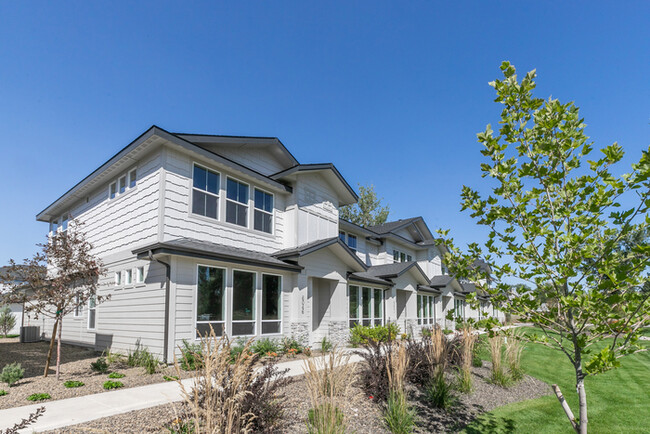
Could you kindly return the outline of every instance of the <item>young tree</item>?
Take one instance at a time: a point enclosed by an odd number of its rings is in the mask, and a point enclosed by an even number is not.
[[[616,143],[602,148],[600,157],[592,155],[592,146],[584,132],[585,124],[573,102],[561,104],[557,99],[544,100],[533,97],[535,71],[529,72],[519,83],[514,67],[505,61],[501,67],[505,79],[489,83],[498,93],[495,101],[504,105],[498,135],[489,127],[477,137],[484,148],[481,152],[488,160],[481,165],[483,177],[492,181],[492,193],[486,197],[466,185],[462,190],[462,210],[469,210],[478,223],[489,227],[489,239],[482,247],[473,242],[464,254],[447,239],[450,252],[447,262],[453,274],[478,280],[481,270],[470,266],[476,257],[485,257],[492,267],[493,285],[484,288],[500,308],[534,322],[544,333],[540,336],[529,336],[530,339],[562,352],[574,367],[580,417],[575,418],[557,387],[553,387],[575,431],[586,434],[588,422],[585,378],[619,366],[621,357],[646,349],[638,344],[640,330],[650,320],[650,294],[640,290],[650,263],[650,245],[647,238],[630,236],[650,226],[650,149],[643,151],[639,163],[633,164],[631,173],[616,177],[611,168],[623,158],[623,149]],[[530,283],[533,289],[511,292],[503,280],[508,275]],[[553,299],[551,307],[545,310],[542,305],[544,299]],[[625,249],[621,248],[623,239],[629,241]]]
[[[349,205],[341,207],[340,212],[340,217],[362,227],[368,227],[385,223],[389,214],[389,205],[381,206],[381,199],[378,198],[374,190],[374,185],[366,186],[359,185],[359,199],[357,204]]]
[[[100,260],[91,253],[92,246],[86,239],[79,222],[71,219],[67,230],[58,232],[48,237],[47,243],[37,245],[42,249],[31,259],[26,259],[23,264],[18,264],[12,259],[9,266],[0,278],[0,282],[9,289],[9,299],[13,302],[25,303],[25,314],[33,313],[35,320],[40,316],[52,318],[54,322],[44,373],[47,378],[55,339],[57,343],[56,377],[58,381],[60,372],[60,356],[62,323],[64,316],[73,312],[77,307],[83,306],[92,299],[97,305],[107,298],[97,295],[99,277],[105,272]],[[47,273],[42,272],[47,268]]]
[[[8,336],[10,330],[14,328],[16,324],[16,317],[12,312],[9,305],[4,305],[0,310],[0,330],[2,330],[2,334],[6,337]]]

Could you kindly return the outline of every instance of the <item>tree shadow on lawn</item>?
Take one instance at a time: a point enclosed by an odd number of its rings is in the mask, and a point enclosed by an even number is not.
[[[16,339],[9,342],[0,341],[0,370],[6,365],[11,363],[18,362],[25,369],[24,378],[43,376],[49,342],[44,341],[32,343],[21,343]],[[93,359],[99,356],[100,353],[88,348],[61,343],[61,365],[86,359]],[[54,375],[56,363],[56,344],[55,344],[49,373]]]
[[[489,414],[484,414],[479,416],[473,421],[472,426],[465,427],[465,433],[469,434],[502,433],[514,433],[516,432],[514,420],[507,418],[499,417]]]

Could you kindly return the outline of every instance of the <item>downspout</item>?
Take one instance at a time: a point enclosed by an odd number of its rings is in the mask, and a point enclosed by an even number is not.
[[[165,266],[166,270],[165,297],[165,312],[164,321],[163,354],[163,363],[168,364],[168,353],[169,331],[169,323],[170,319],[169,316],[170,294],[171,266],[167,263],[154,258],[151,250],[148,250],[148,256],[149,260],[157,262]]]

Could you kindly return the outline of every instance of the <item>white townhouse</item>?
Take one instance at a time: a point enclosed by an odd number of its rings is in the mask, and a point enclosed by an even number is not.
[[[168,363],[184,338],[191,341],[211,327],[232,337],[295,337],[312,346],[326,336],[333,342],[346,343],[352,325],[397,322],[402,330],[417,335],[422,327],[437,323],[450,327],[444,315],[454,307],[460,316],[478,316],[464,305],[465,295],[475,289],[472,284],[460,282],[448,275],[440,256],[445,252],[420,216],[364,229],[339,218],[339,207],[357,202],[357,195],[333,164],[300,164],[277,138],[170,133],[154,125],[37,215],[37,220],[49,223],[51,232],[66,230],[71,217],[84,222],[84,231],[108,270],[99,292],[112,298],[97,306],[92,300],[64,319],[62,335],[65,342],[125,352],[138,340]],[[26,318],[26,325],[40,325],[45,338],[52,328],[48,320]]]

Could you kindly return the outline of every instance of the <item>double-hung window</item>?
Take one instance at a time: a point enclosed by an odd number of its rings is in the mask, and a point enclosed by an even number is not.
[[[237,270],[233,270],[232,323],[232,336],[249,335],[255,335],[255,304],[256,282],[256,273]]]
[[[223,334],[225,321],[225,270],[221,268],[203,266],[199,266],[198,271],[196,319],[196,323],[197,335],[207,335],[210,331],[211,326],[214,330],[215,334],[219,336]]]
[[[220,175],[216,172],[195,165],[193,171],[192,207],[192,213],[215,219],[218,219],[218,207],[219,195]]]
[[[131,188],[135,187],[136,183],[136,176],[137,174],[136,169],[134,169],[129,172],[129,188]]]
[[[265,192],[256,188],[255,190],[254,203],[255,210],[254,211],[254,229],[268,233],[272,233],[273,217],[273,195]]]
[[[93,295],[89,298],[88,313],[88,329],[93,331],[96,327],[96,300],[95,295]]]
[[[348,245],[351,250],[356,251],[357,249],[357,238],[355,235],[349,234],[348,235]]]
[[[248,210],[249,188],[247,185],[231,178],[227,178],[227,185],[226,221],[244,227],[248,227]]]
[[[349,285],[349,325],[352,329],[356,324],[361,324],[365,326],[381,325],[383,321],[384,311],[383,291],[377,288],[361,287],[354,285]]]
[[[282,282],[281,277],[277,275],[262,274],[262,301],[261,334],[274,334],[281,333],[281,304]]]
[[[126,190],[127,179],[126,176],[121,176],[123,177],[120,177],[118,182],[119,186],[119,188],[118,190],[120,194],[124,193]]]

